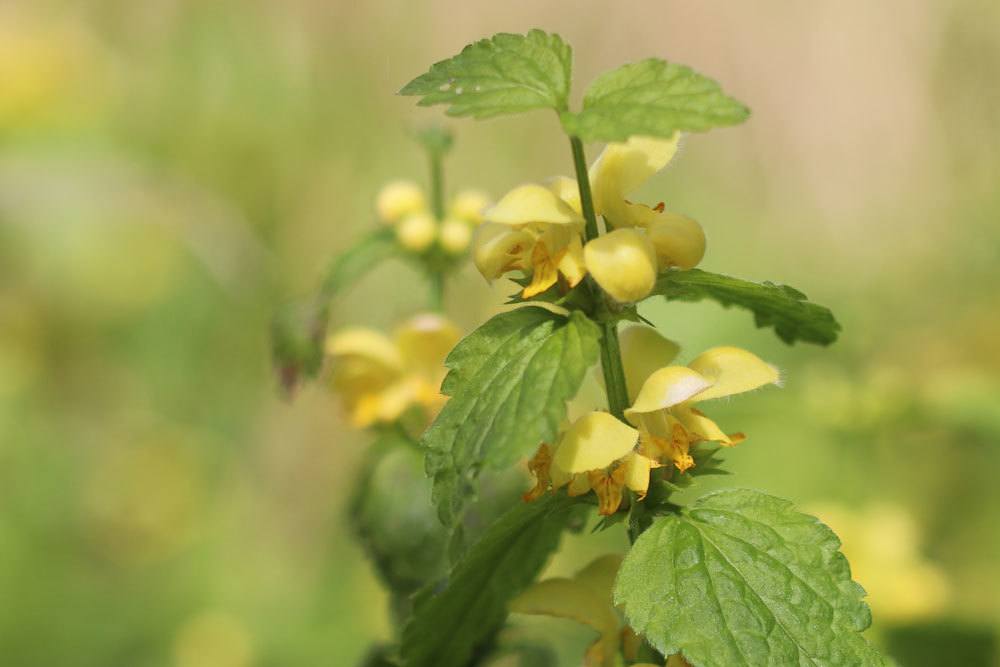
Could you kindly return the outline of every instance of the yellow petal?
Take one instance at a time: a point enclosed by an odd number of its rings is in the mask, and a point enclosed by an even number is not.
[[[514,613],[551,616],[573,620],[593,628],[603,635],[617,634],[619,622],[611,605],[610,594],[607,599],[595,594],[586,584],[565,578],[554,578],[535,583],[509,602],[509,610]]]
[[[617,301],[623,303],[638,301],[650,293],[654,285],[657,274],[657,266],[655,252],[651,244],[644,234],[632,229],[621,229],[598,237],[588,242],[584,248],[585,265],[588,271],[605,292]]]
[[[642,325],[635,325],[626,328],[620,332],[620,344],[625,375],[630,401],[634,401],[642,385],[653,372],[670,364],[676,357],[680,349],[676,343],[665,338],[653,327]]]
[[[563,436],[553,458],[555,465],[564,471],[570,473],[578,473],[603,468],[624,456],[632,450],[638,440],[638,431],[605,412],[591,412],[577,420]]]
[[[590,175],[596,212],[600,215],[607,215],[612,223],[618,226],[628,224],[622,220],[611,220],[612,213],[628,196],[669,163],[676,153],[681,134],[675,133],[673,137],[667,140],[647,137],[632,137],[624,143],[609,143],[590,169]]]
[[[699,401],[728,396],[752,390],[768,384],[777,384],[781,378],[778,369],[762,360],[754,354],[736,347],[725,346],[710,349],[700,355],[687,366],[714,382],[711,387],[692,400]]]
[[[407,216],[396,225],[396,238],[404,248],[414,252],[423,252],[432,245],[437,235],[437,223],[429,213],[418,213]]]
[[[494,280],[510,270],[526,268],[528,259],[534,244],[534,236],[526,231],[513,229],[505,225],[485,223],[476,229],[474,236],[474,244],[473,257],[475,265],[483,276],[490,281]]]
[[[570,240],[565,252],[558,265],[558,270],[565,278],[570,287],[575,287],[586,276],[586,270],[583,245],[579,234],[574,234]]]
[[[598,598],[605,600],[607,605],[612,605],[612,591],[615,579],[623,558],[622,554],[606,554],[596,558],[574,575],[573,580],[588,587]]]
[[[535,184],[526,184],[518,187],[510,191],[494,206],[484,213],[485,219],[490,222],[509,225],[523,225],[533,223],[562,224],[580,224],[584,221],[573,209],[548,188]]]
[[[691,219],[674,213],[665,212],[658,215],[647,227],[648,236],[653,245],[661,268],[677,267],[685,270],[693,268],[699,263],[705,254],[706,240],[701,224]]]
[[[665,667],[692,667],[690,663],[689,664],[679,652],[670,656],[667,661]]]
[[[715,441],[728,446],[736,444],[715,422],[703,414],[689,406],[680,405],[673,408],[672,412],[674,416],[684,427],[687,431],[699,440]]]
[[[713,381],[687,366],[669,366],[655,371],[644,383],[633,405],[625,411],[625,416],[633,423],[638,423],[638,419],[641,414],[662,410],[687,401],[712,386]]]
[[[388,368],[397,369],[402,369],[402,358],[393,342],[386,336],[377,330],[361,327],[352,327],[340,330],[330,335],[325,342],[325,350],[328,356],[334,357],[335,364],[338,357],[359,357]]]
[[[625,471],[625,486],[639,495],[639,501],[644,498],[648,490],[651,469],[658,467],[657,463],[651,459],[638,453],[631,453],[624,459]]]
[[[465,190],[458,193],[452,201],[449,210],[450,216],[477,225],[483,221],[483,212],[490,203],[490,197],[485,193],[478,190]]]
[[[377,195],[376,202],[376,209],[379,216],[385,222],[394,223],[410,215],[426,211],[426,202],[424,194],[420,187],[411,181],[400,180],[391,182],[384,186]]]
[[[449,217],[442,223],[440,231],[440,242],[445,251],[453,255],[459,255],[465,252],[471,242],[472,236],[472,228],[469,222],[453,217]]]
[[[461,331],[445,317],[434,313],[422,313],[413,317],[398,327],[395,333],[396,345],[404,362],[409,368],[434,374],[443,367],[445,358],[461,337]]]
[[[557,197],[570,206],[577,214],[581,214],[582,210],[578,184],[575,179],[564,176],[557,176],[550,182],[549,187]]]

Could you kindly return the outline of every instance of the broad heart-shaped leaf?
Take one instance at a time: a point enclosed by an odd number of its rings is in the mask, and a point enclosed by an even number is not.
[[[403,632],[401,652],[403,667],[462,667],[470,663],[470,656],[493,636],[506,618],[508,602],[535,579],[550,555],[558,546],[562,530],[570,519],[577,500],[560,493],[547,495],[532,503],[519,503],[497,520],[454,568],[443,585],[426,589],[414,599],[414,614]]]
[[[623,141],[634,135],[642,135],[669,138],[677,131],[697,132],[741,123],[749,117],[749,110],[741,103],[723,93],[717,83],[685,66],[653,58],[623,66],[599,76],[586,90],[582,112],[577,113],[565,112],[560,116],[567,132],[586,141]]]
[[[399,94],[420,96],[419,106],[448,104],[448,115],[486,118],[544,108],[560,110],[566,108],[571,79],[572,49],[556,34],[551,34],[535,29],[525,35],[501,33],[466,46],[458,55],[432,65],[429,71],[410,82],[401,90]]]
[[[311,378],[316,376],[322,364],[323,356],[323,345],[331,301],[336,294],[381,262],[400,252],[392,228],[381,228],[364,237],[353,246],[334,258],[316,295],[305,300],[284,305],[272,320],[272,358],[280,380],[286,391],[292,392],[304,377]]]
[[[664,655],[680,652],[697,667],[820,665],[865,666],[887,664],[860,633],[870,625],[870,611],[862,599],[865,591],[851,579],[849,564],[838,550],[840,543],[832,531],[814,518],[794,511],[790,502],[751,490],[727,490],[702,497],[682,513],[660,518],[638,538],[624,560],[615,585],[615,603],[622,605],[629,624]]]
[[[791,287],[768,282],[758,283],[695,269],[684,271],[668,271],[659,278],[653,293],[664,296],[669,300],[692,301],[711,299],[726,307],[736,306],[753,312],[757,328],[773,327],[778,337],[787,344],[792,344],[798,340],[827,346],[836,340],[841,327],[828,308],[807,301],[806,295]]]
[[[595,363],[598,356],[600,329],[578,310],[567,318],[535,305],[498,314],[460,342],[445,361],[450,370],[441,391],[452,396],[420,442],[426,454],[426,471],[433,480],[433,497],[443,524],[453,525],[458,518],[465,499],[473,493],[473,482],[482,467],[504,468],[530,453],[543,441],[552,442],[566,411],[566,402],[576,394],[588,368]]]

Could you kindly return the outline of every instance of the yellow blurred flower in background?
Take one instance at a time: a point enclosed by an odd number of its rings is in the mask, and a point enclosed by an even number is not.
[[[376,212],[381,220],[395,229],[398,241],[406,249],[416,253],[425,253],[437,242],[444,251],[451,255],[460,255],[467,250],[471,241],[474,228],[482,222],[482,213],[489,203],[489,197],[479,190],[467,190],[459,192],[450,202],[442,220],[435,219],[423,190],[414,181],[398,180],[386,184],[376,196]]]
[[[102,99],[101,92],[107,82],[100,67],[101,62],[93,36],[87,33],[79,22],[46,15],[44,9],[28,10],[16,4],[0,6],[0,129],[29,125],[37,122],[75,116],[85,113]]]
[[[389,423],[399,420],[410,407],[423,407],[431,417],[442,407],[446,399],[438,390],[446,372],[444,359],[461,337],[461,330],[441,315],[425,313],[415,316],[398,327],[391,338],[374,329],[359,327],[343,329],[330,335],[326,342],[326,351],[331,367],[332,386],[341,399],[354,425],[360,429],[378,423]]]
[[[176,667],[250,667],[254,662],[254,654],[252,636],[246,627],[235,617],[222,611],[206,610],[189,619],[179,630],[174,640],[173,653]]]
[[[853,510],[841,505],[818,504],[806,509],[835,531],[842,543],[841,550],[850,562],[853,578],[863,586],[868,594],[866,599],[878,623],[899,623],[945,615],[950,595],[950,586],[944,570],[921,553],[921,537],[918,525],[911,514],[903,507],[888,503],[879,503],[860,510]]]

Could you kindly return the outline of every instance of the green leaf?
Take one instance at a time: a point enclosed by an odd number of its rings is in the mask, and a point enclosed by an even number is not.
[[[790,502],[751,490],[727,490],[702,497],[683,513],[659,518],[639,537],[623,562],[615,587],[615,603],[623,606],[628,623],[664,655],[682,652],[689,661],[700,667],[784,665],[883,665],[887,663],[860,634],[872,622],[862,588],[851,580],[849,564],[839,550],[840,542],[831,530],[810,516],[796,512]]]
[[[323,342],[325,337],[330,304],[335,295],[384,260],[398,253],[399,249],[393,229],[381,228],[369,234],[333,260],[315,297],[283,305],[274,317],[271,328],[272,358],[281,383],[288,393],[293,392],[303,378],[313,378],[318,374],[323,358]]]
[[[414,602],[414,614],[403,633],[401,650],[404,667],[465,667],[476,649],[490,640],[506,619],[508,602],[535,579],[550,555],[558,546],[563,528],[572,515],[571,509],[577,501],[562,494],[548,494],[533,503],[519,503],[500,518],[468,552],[452,571],[443,586],[429,588],[419,593]]]
[[[346,251],[338,255],[331,263],[321,284],[320,291],[321,300],[328,301],[349,285],[355,282],[370,270],[385,260],[398,254],[401,249],[396,241],[394,229],[387,227],[383,227],[371,232]]]
[[[402,435],[389,432],[374,443],[365,456],[367,464],[361,472],[357,490],[350,506],[349,516],[359,541],[385,584],[395,592],[409,594],[441,576],[447,563],[445,551],[448,538],[447,532],[438,520],[432,504],[420,453],[415,442]]]
[[[497,315],[460,342],[445,361],[450,370],[441,390],[452,397],[420,441],[426,453],[426,471],[433,480],[433,497],[443,524],[454,525],[466,498],[473,493],[473,483],[483,467],[502,469],[530,453],[543,441],[552,442],[566,411],[566,402],[576,394],[588,368],[596,362],[599,348],[600,329],[579,311],[565,318],[540,307],[525,307]]]
[[[726,307],[735,306],[752,311],[757,328],[773,327],[778,337],[787,344],[792,344],[798,340],[827,346],[836,340],[841,327],[828,308],[809,302],[805,294],[786,285],[777,285],[771,282],[757,283],[695,269],[685,271],[670,271],[663,274],[657,283],[653,293],[673,300],[693,302],[711,298]]]
[[[567,132],[586,141],[623,141],[634,135],[652,136],[669,138],[677,131],[697,132],[741,123],[749,117],[749,109],[736,100],[724,94],[717,83],[685,66],[653,58],[619,67],[600,76],[587,88],[582,111],[578,113],[563,112],[561,119]]]
[[[466,46],[458,55],[432,65],[429,71],[410,82],[399,93],[403,95],[420,96],[419,106],[447,104],[449,115],[485,118],[545,108],[561,110],[566,108],[571,79],[572,49],[559,36],[534,29],[525,35],[501,33]]]

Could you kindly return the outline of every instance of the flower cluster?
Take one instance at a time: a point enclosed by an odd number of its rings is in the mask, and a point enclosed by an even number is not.
[[[629,425],[604,412],[589,412],[565,429],[554,446],[544,442],[529,463],[529,468],[536,478],[536,484],[524,497],[533,500],[549,490],[566,486],[569,495],[580,495],[593,490],[599,499],[599,512],[604,515],[614,514],[621,504],[625,487],[632,490],[640,501],[645,497],[653,470],[670,465],[682,473],[696,465],[689,449],[698,442],[715,442],[723,446],[733,446],[746,439],[742,433],[728,434],[694,405],[701,402],[746,392],[781,381],[778,370],[751,353],[735,347],[717,347],[704,352],[685,366],[671,365],[679,348],[651,328],[639,325],[628,328],[622,333],[622,353],[627,387],[641,387],[630,396],[631,406],[624,411]]]
[[[485,278],[491,281],[515,269],[531,280],[523,289],[523,298],[535,297],[561,280],[567,289],[575,286],[588,274],[617,302],[628,303],[640,300],[652,291],[658,272],[668,268],[691,269],[701,261],[705,251],[705,238],[701,225],[687,217],[666,211],[663,202],[653,207],[629,201],[627,197],[668,164],[677,152],[680,133],[668,140],[634,137],[624,143],[610,143],[589,170],[595,213],[603,217],[611,231],[584,244],[584,222],[579,191],[575,180],[559,176],[548,185],[528,184],[517,187],[484,213],[486,222],[477,230],[474,247],[474,261]]]
[[[437,219],[428,204],[424,191],[412,181],[394,181],[384,186],[378,195],[376,203],[377,213],[382,221],[394,227],[398,241],[405,248],[416,253],[425,253],[437,243],[448,255],[459,256],[468,249],[474,229],[483,222],[482,212],[489,204],[489,198],[480,191],[468,190],[458,193],[449,204],[441,220]]]
[[[447,399],[438,391],[445,373],[444,358],[461,337],[461,331],[443,316],[427,313],[415,316],[398,327],[391,338],[377,330],[360,327],[347,328],[331,334],[326,341],[326,352],[331,368],[331,380],[334,391],[339,395],[354,425],[359,428],[398,421],[411,407],[424,408],[426,417],[434,417]]]

